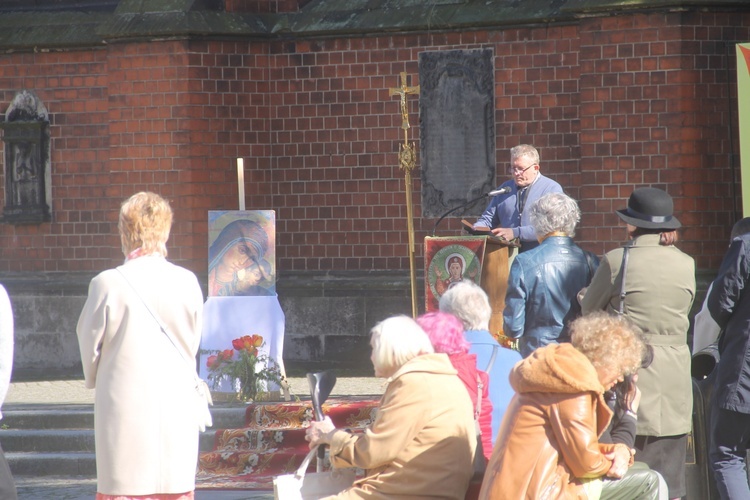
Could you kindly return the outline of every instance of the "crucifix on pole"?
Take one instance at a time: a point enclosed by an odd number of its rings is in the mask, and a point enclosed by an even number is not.
[[[404,134],[404,140],[399,149],[399,167],[404,170],[407,211],[408,244],[409,252],[412,309],[413,318],[417,318],[416,280],[415,263],[415,242],[413,218],[412,185],[411,173],[416,164],[416,154],[415,143],[409,144],[408,139],[409,120],[407,102],[407,95],[418,95],[420,91],[420,86],[407,86],[407,76],[405,72],[400,72],[400,79],[401,83],[400,87],[389,89],[389,96],[399,95],[401,107],[402,123],[401,127]]]

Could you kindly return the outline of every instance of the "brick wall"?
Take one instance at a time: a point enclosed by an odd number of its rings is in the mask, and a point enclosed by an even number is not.
[[[732,141],[736,144],[736,84],[734,42],[750,39],[747,19],[741,29],[729,14],[654,13],[585,20],[581,23],[580,34],[581,185],[580,196],[585,225],[579,236],[599,254],[626,236],[613,211],[622,206],[634,187],[647,184],[666,189],[675,198],[675,210],[684,226],[679,247],[697,259],[700,268],[717,268],[726,248],[735,208],[731,194],[735,183],[731,166]]]
[[[7,109],[15,93],[24,89],[35,91],[49,111],[52,142],[52,201],[53,223],[27,226],[0,225],[1,271],[41,271],[50,272],[99,269],[111,262],[110,246],[119,240],[106,237],[115,227],[99,214],[107,214],[118,202],[108,200],[108,180],[109,138],[107,124],[109,103],[108,96],[107,52],[103,50],[80,51],[3,54],[0,58],[0,98],[3,110]],[[4,173],[0,172],[4,184]]]
[[[538,145],[542,154],[542,169],[581,202],[584,213],[578,240],[598,254],[620,243],[624,233],[612,211],[623,206],[634,185],[653,184],[666,188],[675,198],[679,216],[686,227],[680,244],[704,269],[718,266],[733,219],[731,144],[737,151],[734,56],[727,57],[727,43],[750,39],[750,15],[701,13],[636,14],[584,19],[577,25],[453,33],[409,34],[289,41],[158,41],[110,44],[103,48],[0,55],[0,100],[6,108],[17,90],[35,90],[49,110],[52,121],[52,223],[35,226],[0,225],[0,271],[98,271],[122,260],[115,226],[119,202],[137,189],[154,189],[172,200],[176,214],[169,256],[201,274],[206,272],[206,211],[237,208],[235,157],[245,157],[247,209],[276,209],[279,272],[409,270],[403,173],[397,167],[398,144],[402,141],[398,100],[387,95],[403,70],[418,84],[418,53],[427,50],[491,47],[495,54],[498,183],[502,181],[508,148],[522,141]],[[414,184],[416,242],[431,233],[435,220],[421,218],[419,171]],[[412,98],[410,141],[419,142],[418,102]],[[439,236],[459,232],[457,218],[443,221]]]

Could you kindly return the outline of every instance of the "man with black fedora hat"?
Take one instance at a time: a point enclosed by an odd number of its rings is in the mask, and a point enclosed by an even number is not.
[[[694,260],[674,246],[681,224],[674,214],[673,199],[664,190],[652,187],[634,189],[625,208],[615,212],[626,223],[629,241],[622,247],[606,253],[581,301],[583,315],[600,310],[626,316],[643,330],[654,351],[653,363],[639,372],[638,386],[642,394],[638,417],[635,460],[644,462],[663,475],[668,485],[670,499],[686,496],[685,461],[687,434],[691,430],[692,407],[692,384],[690,372],[690,352],[687,343],[690,310],[695,294],[695,271]]]

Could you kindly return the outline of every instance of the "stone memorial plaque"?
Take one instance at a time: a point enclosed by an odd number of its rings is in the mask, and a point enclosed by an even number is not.
[[[421,90],[419,103],[420,111],[421,174],[422,186],[422,214],[426,217],[439,217],[449,210],[494,189],[496,175],[494,116],[494,74],[493,53],[491,49],[457,50],[419,53],[419,77]],[[454,212],[451,216],[480,215],[484,209],[488,200],[483,200]]]

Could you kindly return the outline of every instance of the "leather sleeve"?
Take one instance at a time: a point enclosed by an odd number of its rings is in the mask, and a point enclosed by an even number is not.
[[[503,312],[503,328],[505,336],[512,338],[520,338],[523,334],[525,330],[526,308],[527,293],[522,264],[518,259],[514,259],[510,270],[505,298],[505,306]]]
[[[552,430],[559,445],[560,453],[572,474],[578,478],[594,478],[602,476],[610,469],[612,462],[604,456],[602,450],[611,445],[599,445],[596,429],[593,395],[588,392],[561,398],[558,402],[549,406],[549,417]]]

